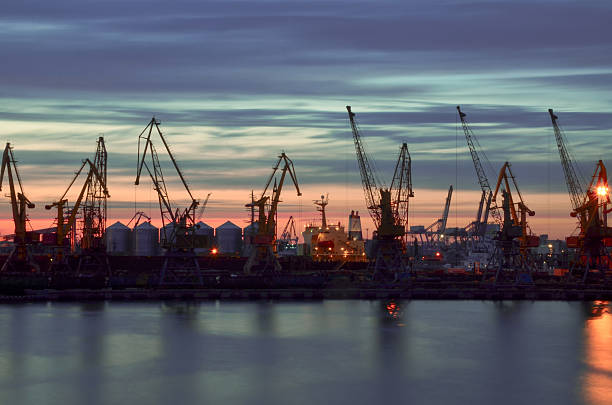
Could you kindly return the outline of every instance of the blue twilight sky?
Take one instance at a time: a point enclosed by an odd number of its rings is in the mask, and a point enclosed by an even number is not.
[[[457,119],[455,106],[460,103],[491,163],[489,178],[493,184],[500,166],[509,159],[529,206],[536,209],[539,231],[559,236],[572,232],[568,198],[547,110],[554,108],[584,175],[589,176],[598,158],[607,162],[612,124],[612,3],[608,1],[305,1],[21,1],[4,1],[0,15],[0,101],[0,125],[2,136],[13,144],[28,196],[40,203],[30,216],[49,226],[53,216],[41,207],[60,196],[82,159],[94,153],[96,137],[104,133],[109,153],[110,216],[117,219],[130,218],[136,207],[156,214],[156,200],[149,186],[134,187],[137,135],[155,114],[197,196],[213,192],[205,218],[214,226],[229,218],[243,225],[247,217],[243,205],[251,189],[260,191],[280,150],[292,157],[304,196],[298,200],[288,187],[282,215],[299,212],[301,222],[316,216],[310,200],[329,192],[331,216],[343,221],[351,208],[365,211],[345,105],[353,106],[371,157],[375,160],[382,178],[388,180],[401,142],[407,141],[413,162],[413,223],[428,224],[440,215],[449,183],[457,189],[449,226],[463,226],[475,214],[479,196],[474,170]],[[185,197],[168,167],[166,173],[179,205]],[[0,217],[10,218],[5,198]]]

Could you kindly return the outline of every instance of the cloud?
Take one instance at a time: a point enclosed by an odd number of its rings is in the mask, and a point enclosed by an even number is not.
[[[0,45],[3,51],[0,121],[5,139],[13,143],[27,189],[43,201],[62,190],[83,158],[93,155],[97,137],[104,133],[109,153],[110,185],[117,209],[129,209],[136,162],[137,136],[154,114],[162,123],[162,129],[190,183],[202,196],[209,190],[229,190],[242,194],[262,186],[279,152],[283,150],[294,160],[300,186],[334,190],[345,184],[359,194],[360,181],[345,105],[353,105],[368,152],[386,182],[390,181],[399,146],[406,141],[412,156],[414,188],[439,190],[443,200],[448,185],[477,194],[479,187],[454,106],[460,103],[491,165],[485,164],[491,184],[504,161],[510,161],[524,193],[567,193],[547,110],[552,107],[558,112],[569,146],[587,177],[610,144],[612,88],[611,6],[605,0],[580,3],[559,1],[507,2],[448,1],[441,3],[418,1],[402,4],[389,1],[257,1],[104,2],[63,0],[34,7],[22,2],[8,2],[0,19]],[[157,147],[170,185],[181,193],[161,145]]]

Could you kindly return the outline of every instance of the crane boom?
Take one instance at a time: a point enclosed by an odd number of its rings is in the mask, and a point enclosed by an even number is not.
[[[460,106],[456,106],[458,111],[462,126],[472,159],[481,189],[488,196],[492,195],[492,191],[485,171],[482,166],[478,151],[474,143],[474,135],[465,118],[466,114],[461,111]],[[500,224],[503,222],[496,204],[490,212],[496,223]],[[495,200],[491,202],[495,205]]]
[[[196,217],[196,221],[198,221],[202,218],[209,199],[212,193],[208,193],[205,199],[201,204]]]
[[[554,113],[552,109],[548,110],[551,119],[556,141],[558,148],[566,182],[573,210],[577,209],[582,205],[585,192],[579,177],[578,177],[574,162],[568,150],[567,150],[565,137],[557,122],[558,118]]]
[[[357,159],[360,170],[361,178],[365,196],[367,208],[376,227],[380,226],[381,220],[381,215],[380,211],[377,207],[377,202],[380,195],[374,172],[362,143],[358,127],[355,120],[355,113],[353,113],[350,106],[346,106],[348,113],[354,141],[357,155]]]
[[[445,204],[445,206],[438,233],[442,234],[445,232],[449,213],[451,202],[453,190],[453,186],[451,185],[450,184]]]
[[[412,186],[411,165],[411,157],[408,150],[407,144],[403,143],[400,149],[400,153],[396,165],[392,182],[390,188],[392,195],[392,201],[396,223],[405,227],[408,225],[409,207],[409,202],[411,197],[414,197]]]

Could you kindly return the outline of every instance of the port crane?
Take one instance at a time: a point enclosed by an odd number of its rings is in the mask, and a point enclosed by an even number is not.
[[[259,199],[253,201],[245,206],[251,208],[256,208],[258,212],[258,224],[257,233],[254,238],[254,248],[244,266],[244,270],[245,274],[251,274],[252,270],[255,265],[263,264],[262,272],[273,271],[281,271],[282,268],[274,252],[276,233],[276,221],[278,206],[286,175],[288,174],[294,185],[298,196],[301,196],[297,178],[295,172],[293,163],[283,151],[273,167],[273,171],[267,181]],[[273,179],[275,180],[271,196],[267,195],[269,189]],[[280,171],[280,177],[277,183],[275,175]]]
[[[97,147],[93,162],[93,166],[96,168],[97,176],[93,176],[90,181],[86,183],[87,187],[85,195],[85,200],[82,207],[83,215],[83,226],[81,244],[81,248],[86,251],[105,251],[105,235],[107,215],[107,206],[108,190],[106,189],[107,181],[107,155],[104,138],[100,136],[97,141]]]
[[[509,162],[505,162],[500,170],[492,200],[497,207],[497,197],[502,196],[502,211],[504,215],[501,228],[496,238],[495,251],[486,269],[483,273],[483,281],[488,275],[488,270],[495,269],[495,283],[499,278],[502,270],[514,270],[516,278],[514,282],[531,282],[530,274],[532,267],[530,249],[539,246],[539,236],[533,235],[526,218],[535,215],[535,211],[528,209]]]
[[[165,256],[164,263],[161,270],[159,283],[171,285],[187,285],[196,283],[201,285],[203,281],[199,265],[193,249],[196,247],[194,238],[196,211],[200,201],[195,199],[181,170],[159,126],[161,122],[153,117],[138,137],[138,162],[135,185],[139,185],[143,167],[149,175],[158,196],[159,207],[162,224],[161,232]],[[158,155],[152,139],[155,130],[158,135],[186,192],[190,199],[190,204],[185,208],[174,207],[170,199]],[[148,157],[151,167],[146,161]]]
[[[39,267],[32,257],[29,247],[32,242],[31,234],[26,231],[27,215],[27,209],[31,209],[35,208],[35,204],[26,197],[16,163],[11,145],[7,143],[4,150],[0,175],[0,192],[2,189],[2,184],[6,173],[9,184],[9,194],[15,230],[14,237],[14,247],[4,263],[0,271],[4,272],[9,269],[15,272],[25,272],[38,271]],[[18,189],[15,186],[17,181]]]
[[[281,234],[277,241],[277,252],[280,254],[285,253],[289,253],[293,248],[293,254],[297,253],[296,247],[297,249],[298,237],[295,225],[295,220],[293,216],[290,216],[286,224],[285,225]]]
[[[81,207],[87,191],[98,187],[104,199],[110,197],[106,186],[106,182],[98,170],[95,164],[89,159],[85,159],[78,170],[62,196],[56,201],[50,204],[45,205],[45,210],[57,209],[57,221],[55,253],[51,268],[52,271],[69,271],[70,269],[66,260],[65,244],[65,240],[68,235],[75,230],[77,213]],[[84,167],[88,167],[87,176],[78,196],[70,212],[66,212],[68,201],[66,197],[71,188],[83,171]],[[93,225],[92,219],[87,219],[87,209],[85,209],[84,222],[84,235],[87,235],[87,226]],[[74,243],[70,243],[70,250],[75,250]],[[97,236],[94,232],[90,232],[88,236],[92,237]],[[80,273],[80,269],[82,264],[81,260],[76,273]],[[107,260],[104,260],[104,267],[108,270]],[[92,226],[88,231],[93,231]],[[89,208],[91,213],[91,206],[84,208]]]
[[[405,246],[403,239],[405,235],[408,218],[409,200],[413,195],[411,173],[411,160],[406,143],[402,144],[392,181],[391,187],[387,188],[378,180],[363,144],[358,126],[355,119],[355,115],[350,106],[346,106],[353,136],[366,204],[367,208],[376,228],[375,242],[377,246],[375,259],[373,263],[374,278],[383,278],[395,273],[402,273],[408,269],[403,251]]]
[[[466,120],[466,114],[461,110],[460,106],[456,106],[463,130],[470,153],[474,166],[482,193],[478,211],[476,219],[474,223],[467,226],[472,229],[472,236],[477,236],[481,237],[485,235],[489,214],[493,217],[495,223],[501,225],[503,221],[498,207],[492,197],[493,193],[490,186],[486,173],[482,165],[480,155],[487,159],[478,141]]]
[[[574,264],[570,270],[575,270],[577,266],[584,265],[583,282],[585,282],[592,267],[601,271],[610,267],[612,258],[605,247],[612,244],[612,228],[607,226],[607,215],[612,209],[607,208],[610,202],[607,172],[604,162],[600,159],[596,165],[594,173],[588,186],[584,187],[578,173],[577,166],[566,145],[566,138],[558,123],[558,117],[552,109],[548,109],[553,128],[572,208],[570,216],[577,218],[579,232],[577,236],[566,237],[567,247],[579,249],[580,260]]]

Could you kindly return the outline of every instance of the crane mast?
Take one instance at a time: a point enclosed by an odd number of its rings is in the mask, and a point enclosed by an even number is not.
[[[97,148],[93,163],[99,176],[94,176],[91,182],[87,182],[87,188],[85,200],[83,204],[83,233],[80,246],[84,249],[94,249],[103,250],[104,238],[106,227],[106,219],[108,191],[106,190],[107,178],[107,154],[103,136],[99,137],[97,143]]]
[[[394,202],[394,215],[397,223],[407,228],[408,224],[409,206],[410,198],[414,197],[412,186],[411,167],[411,157],[408,150],[407,144],[403,143],[400,149],[399,157],[395,167],[393,179],[390,188],[393,194],[392,198]]]
[[[487,196],[487,200],[493,194],[485,171],[482,166],[478,151],[474,143],[475,137],[465,118],[466,114],[461,111],[460,106],[457,106],[457,109],[465,136],[475,169],[481,189]],[[496,223],[501,224],[503,221],[494,201],[490,201],[494,204],[490,213],[493,217]],[[480,234],[483,234],[487,227],[482,226],[480,230]],[[486,225],[486,220],[481,222]],[[479,217],[477,221],[481,221]],[[481,211],[479,208],[479,214]]]
[[[449,188],[442,217],[438,233],[441,235],[445,233],[448,218],[453,190],[453,186],[451,185],[450,184]]]
[[[367,207],[371,217],[376,227],[380,226],[381,220],[381,214],[377,207],[380,194],[377,184],[376,178],[368,157],[362,143],[358,127],[355,120],[355,115],[352,111],[350,106],[346,106],[348,113],[353,136],[362,183]]]
[[[582,204],[585,193],[584,188],[577,174],[575,164],[566,146],[566,139],[562,131],[557,122],[558,116],[554,114],[553,109],[548,109],[554,131],[556,141],[560,156],[561,163],[563,168],[565,179],[569,194],[573,210],[578,209]]]

